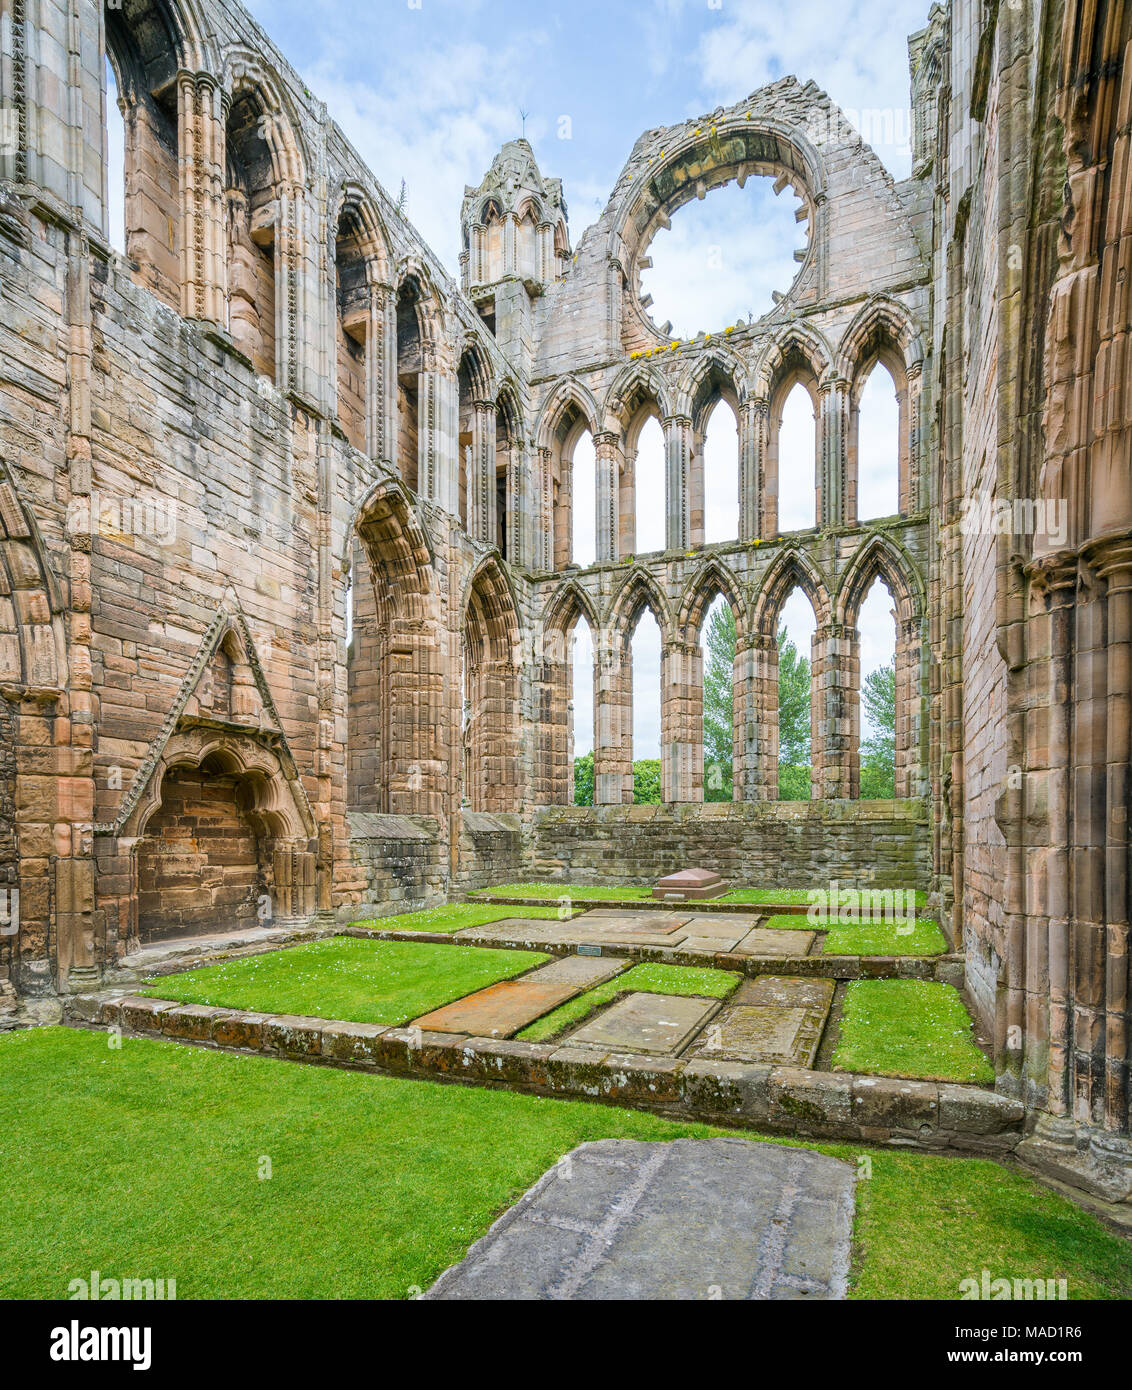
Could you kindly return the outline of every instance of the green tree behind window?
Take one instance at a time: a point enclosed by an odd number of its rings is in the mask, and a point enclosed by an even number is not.
[[[779,800],[809,800],[811,796],[811,693],[810,660],[799,654],[784,625],[778,630],[779,666]]]
[[[865,678],[862,695],[869,735],[861,744],[860,793],[861,799],[892,799],[895,793],[895,660],[871,672]]]

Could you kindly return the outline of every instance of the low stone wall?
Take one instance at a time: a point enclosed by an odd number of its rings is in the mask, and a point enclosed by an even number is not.
[[[364,903],[351,905],[340,914],[344,920],[358,920],[431,906],[446,901],[448,888],[447,847],[439,823],[430,818],[352,812],[347,815],[352,860],[364,876],[366,884]]]
[[[477,812],[464,808],[460,813],[459,868],[453,886],[456,890],[466,892],[515,879],[522,874],[524,863],[523,831],[521,819],[518,815]]]
[[[111,999],[79,995],[68,1002],[72,1020],[119,1028],[128,1033],[325,1065],[505,1087],[551,1096],[581,1098],[658,1111],[670,1115],[797,1136],[919,1148],[1001,1153],[1013,1150],[1023,1137],[1024,1110],[1021,1103],[977,1087],[804,1070],[799,1068],[599,1053],[559,1044],[535,1044],[340,1021],[242,1011],[132,996]]]
[[[771,802],[544,808],[531,814],[527,868],[532,879],[559,879],[580,884],[603,882],[650,883],[662,875],[690,865],[718,872],[729,882],[777,888],[811,888],[832,882],[896,889],[927,887],[931,872],[931,841],[926,803],[916,800],[873,802],[832,801],[807,803]]]

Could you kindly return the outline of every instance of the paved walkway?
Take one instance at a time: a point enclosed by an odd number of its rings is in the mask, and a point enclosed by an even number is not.
[[[607,949],[651,947],[763,957],[805,956],[812,950],[816,934],[813,930],[772,930],[758,924],[766,920],[762,914],[712,914],[683,911],[637,911],[600,909],[589,911],[568,921],[523,918],[518,911],[515,918],[462,929],[453,939],[504,945],[524,945],[535,944],[600,946]]]
[[[509,1299],[547,1301],[615,1300],[844,1299],[849,1267],[855,1176],[851,1165],[811,1151],[730,1138],[647,1143],[614,1139],[580,1145],[548,1172],[422,1297],[447,1300]]]

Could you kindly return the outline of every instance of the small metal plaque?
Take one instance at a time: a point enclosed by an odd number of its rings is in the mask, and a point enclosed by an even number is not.
[[[599,957],[603,954],[603,948],[599,945],[595,945],[579,944],[576,948],[577,955]]]

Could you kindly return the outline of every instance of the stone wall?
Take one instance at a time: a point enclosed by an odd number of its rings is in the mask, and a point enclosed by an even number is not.
[[[931,868],[928,814],[922,802],[830,803],[766,803],[754,804],[655,805],[557,808],[533,813],[527,866],[531,877],[582,884],[609,881],[650,884],[662,875],[686,867],[707,868],[736,884],[776,888],[820,888],[837,879],[844,886],[912,889],[927,885]]]
[[[351,856],[361,876],[360,901],[342,909],[339,914],[344,920],[392,914],[435,905],[446,900],[448,879],[447,844],[439,825],[429,818],[351,812],[348,816]]]

